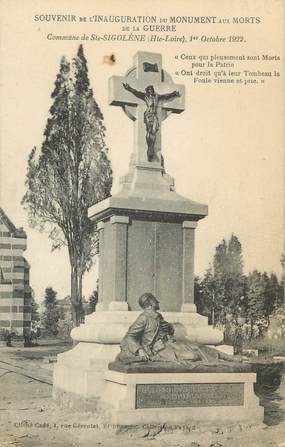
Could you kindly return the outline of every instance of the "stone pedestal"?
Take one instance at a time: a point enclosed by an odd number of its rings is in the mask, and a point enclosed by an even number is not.
[[[81,411],[96,411],[102,394],[105,388],[104,371],[107,367],[108,363],[114,359],[119,351],[119,345],[82,342],[71,350],[57,356],[57,362],[54,366],[53,383],[53,397],[59,405]]]
[[[256,380],[256,375],[252,373],[174,373],[131,373],[131,374],[107,370],[105,376],[107,385],[102,396],[102,403],[105,404],[106,417],[111,424],[124,425],[135,425],[154,424],[186,425],[194,422],[226,424],[236,422],[261,423],[263,419],[263,407],[259,406],[259,399],[254,395],[253,384]]]
[[[129,174],[123,179],[121,191],[117,194],[90,208],[89,215],[99,231],[99,299],[97,311],[86,318],[86,322],[71,332],[72,338],[80,343],[74,349],[58,356],[58,361],[54,371],[54,396],[61,402],[78,406],[78,399],[95,409],[104,388],[104,371],[119,351],[119,343],[139,314],[138,298],[142,293],[151,292],[160,300],[160,307],[165,319],[174,324],[176,331],[182,331],[191,341],[212,345],[220,343],[223,339],[223,333],[208,326],[207,318],[197,314],[194,302],[194,251],[197,222],[207,214],[207,207],[182,197],[170,188],[168,177],[164,177],[160,167],[149,164],[143,166],[131,166]]]
[[[207,214],[207,207],[179,196],[175,191],[171,190],[161,171],[150,164],[144,167],[144,183],[141,179],[140,167],[134,166],[131,181],[124,183],[122,190],[117,194],[90,208],[89,215],[92,221],[98,225],[100,233],[99,294],[100,309],[125,310],[139,310],[138,298],[142,293],[151,292],[160,300],[161,311],[186,312],[197,312],[194,303],[194,265],[195,233],[198,221]]]

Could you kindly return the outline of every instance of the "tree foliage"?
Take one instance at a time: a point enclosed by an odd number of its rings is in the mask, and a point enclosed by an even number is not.
[[[213,265],[214,265],[214,278],[216,285],[216,300],[218,303],[218,308],[219,314],[224,313],[223,310],[231,310],[239,305],[239,301],[242,295],[243,281],[243,270],[242,247],[237,237],[232,234],[228,244],[224,239],[216,248]]]
[[[248,282],[247,305],[247,314],[250,320],[262,318],[264,311],[265,295],[266,281],[263,275],[259,271],[255,270],[248,275]]]
[[[223,239],[220,244],[216,247],[212,265],[209,267],[200,283],[201,299],[206,310],[213,324],[224,321],[227,312],[232,312],[240,305],[243,298],[243,293],[245,285],[245,280],[243,274],[243,270],[242,247],[237,237],[233,234],[228,242]]]
[[[40,319],[39,310],[39,306],[37,302],[35,300],[35,296],[34,291],[30,286],[30,292],[31,296],[30,300],[31,316],[31,322],[39,321]]]
[[[283,281],[279,282],[277,277],[273,272],[269,275],[255,270],[247,275],[243,274],[243,266],[242,247],[240,242],[236,236],[232,235],[229,241],[223,240],[216,248],[212,264],[196,285],[197,292],[196,294],[200,312],[209,316],[210,322],[214,324],[218,323],[225,324],[227,314],[231,314],[235,320],[239,316],[243,316],[252,324],[263,319],[268,321],[271,314],[284,303],[283,298]]]
[[[94,290],[90,296],[89,299],[89,309],[90,313],[91,313],[95,312],[97,303],[98,303],[98,291],[96,290]]]
[[[44,304],[43,302],[44,309],[42,314],[41,321],[42,326],[48,334],[53,335],[57,335],[58,331],[58,322],[60,318],[63,318],[63,313],[58,304],[57,298],[57,293],[52,287],[48,287],[45,290]]]
[[[73,324],[72,319],[70,315],[65,315],[64,318],[60,318],[57,323],[57,333],[58,337],[67,341],[71,341],[72,340],[70,334],[73,327]]]
[[[32,226],[47,231],[52,242],[52,248],[56,249],[66,245],[68,249],[71,271],[71,300],[73,312],[73,321],[76,325],[80,324],[82,301],[82,278],[85,272],[91,267],[97,244],[97,235],[94,231],[88,216],[88,207],[109,196],[112,184],[112,172],[105,142],[105,128],[103,124],[103,116],[93,96],[93,92],[90,87],[87,64],[81,45],[76,56],[70,64],[66,59],[62,58],[52,97],[53,101],[44,134],[44,139],[39,156],[35,147],[29,156],[26,180],[26,192],[22,201],[29,214],[29,219]]]
[[[203,314],[210,316],[210,323],[214,323],[218,305],[217,294],[217,283],[215,278],[213,274],[213,270],[210,266],[206,272],[203,279],[200,282],[200,286],[199,290],[200,294],[200,300],[201,304],[200,305],[203,310]],[[198,312],[199,310],[197,305]]]

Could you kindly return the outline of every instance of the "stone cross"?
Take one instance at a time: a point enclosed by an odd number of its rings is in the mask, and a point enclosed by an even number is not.
[[[185,92],[183,85],[178,85],[174,84],[169,74],[162,69],[162,58],[160,54],[145,52],[137,52],[134,58],[134,66],[127,72],[125,77],[114,76],[109,79],[109,101],[110,105],[121,106],[128,117],[135,122],[134,147],[135,164],[142,164],[150,162],[156,162],[161,166],[161,122],[172,113],[180,113],[184,111]],[[148,127],[151,127],[151,123],[146,123],[147,119],[145,112],[150,109],[145,98],[147,87],[152,87],[156,95],[155,114],[155,130],[151,136]],[[150,153],[151,139],[153,144],[153,154]]]

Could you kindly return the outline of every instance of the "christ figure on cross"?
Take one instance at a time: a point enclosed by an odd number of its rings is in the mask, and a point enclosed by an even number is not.
[[[158,109],[159,103],[163,101],[167,101],[177,97],[181,96],[178,91],[174,91],[168,94],[160,95],[155,92],[154,88],[151,84],[145,88],[145,92],[141,92],[133,88],[127,83],[123,83],[124,88],[146,103],[146,109],[144,113],[144,121],[146,128],[147,155],[148,161],[153,161],[155,154],[155,147],[156,135],[160,127],[158,115]]]

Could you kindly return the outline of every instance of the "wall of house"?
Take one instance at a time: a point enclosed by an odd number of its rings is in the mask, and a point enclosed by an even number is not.
[[[21,230],[14,231],[4,217],[0,215],[0,266],[3,275],[0,284],[0,328],[8,329],[22,336],[24,328],[29,329],[31,320],[31,291],[29,283],[29,271],[30,267],[23,254],[27,246],[27,241],[26,234]]]

